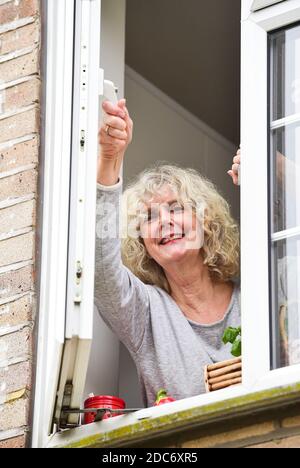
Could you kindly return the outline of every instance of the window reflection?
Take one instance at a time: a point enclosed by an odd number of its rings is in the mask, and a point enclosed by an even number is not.
[[[300,306],[299,302],[300,292],[300,236],[296,239],[283,240],[277,243],[274,247],[273,258],[274,266],[276,273],[277,292],[274,305],[278,313],[276,320],[278,324],[279,340],[277,354],[278,352],[279,367],[287,366],[300,363]]]
[[[271,41],[272,52],[271,59],[274,76],[274,81],[272,101],[272,119],[277,120],[295,114],[300,113],[300,26],[287,30],[281,31],[273,35]]]
[[[270,77],[271,81],[270,92],[271,125],[270,142],[270,182],[271,264],[272,330],[271,334],[272,352],[272,368],[278,368],[300,363],[300,210],[300,25],[270,35]]]
[[[272,232],[277,232],[300,226],[300,130],[300,124],[295,124],[272,131],[272,152],[273,180],[273,221]]]

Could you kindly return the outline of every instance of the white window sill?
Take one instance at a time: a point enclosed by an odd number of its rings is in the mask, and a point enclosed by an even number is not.
[[[161,406],[148,408],[122,416],[114,417],[107,420],[68,430],[55,434],[47,444],[47,448],[79,448],[88,447],[92,448],[109,447],[116,447],[122,444],[139,442],[156,437],[166,436],[172,432],[182,432],[193,427],[204,426],[220,420],[240,417],[250,412],[261,412],[271,407],[282,407],[293,402],[300,402],[300,383],[299,378],[292,383],[294,372],[289,372],[291,383],[287,383],[283,386],[278,386],[278,376],[283,373],[288,373],[286,368],[278,371],[270,372],[271,380],[263,382],[252,392],[241,385],[225,389],[220,391],[185,399]],[[276,377],[277,385],[269,387],[273,377]]]

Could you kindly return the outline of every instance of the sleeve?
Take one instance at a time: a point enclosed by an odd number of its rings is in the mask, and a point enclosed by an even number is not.
[[[97,185],[96,241],[95,276],[95,303],[103,320],[125,345],[130,350],[136,353],[141,345],[149,318],[149,296],[148,287],[138,278],[122,263],[121,254],[121,242],[119,230],[120,222],[120,212],[122,189],[122,178],[119,178],[117,184],[110,186]]]

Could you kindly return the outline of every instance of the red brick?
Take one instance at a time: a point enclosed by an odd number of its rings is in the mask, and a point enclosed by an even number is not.
[[[28,422],[28,413],[29,403],[28,398],[22,398],[11,403],[0,406],[0,430],[5,431],[18,427],[26,426]]]
[[[209,436],[202,437],[199,439],[186,441],[182,443],[182,448],[212,448],[220,446],[225,446],[230,443],[241,441],[244,439],[246,440],[255,437],[263,436],[270,433],[274,431],[276,425],[272,422],[266,422],[244,427],[234,430],[221,433]]]
[[[10,201],[15,199],[19,197],[25,196],[36,192],[37,188],[37,172],[34,168],[32,170],[19,173],[12,176],[0,179],[0,201]]]
[[[11,87],[0,92],[0,100],[2,103],[2,112],[4,113],[13,112],[20,108],[28,106],[35,103],[39,102],[40,94],[40,83],[39,79],[35,78],[35,79],[27,81],[18,85]]]
[[[14,231],[28,227],[32,227],[35,223],[35,207],[36,203],[35,200],[30,200],[23,203],[17,204],[4,209],[0,210],[0,235],[12,233]]]
[[[32,139],[15,145],[0,151],[0,172],[6,172],[21,166],[38,162],[39,142],[38,136],[34,136]]]
[[[8,272],[0,275],[0,299],[5,300],[12,296],[30,291],[33,285],[32,274],[33,267],[30,264],[29,266],[13,271]]]
[[[20,0],[19,4],[13,1],[0,6],[0,24],[10,23],[16,20],[37,15],[38,12],[39,2],[38,0]]]
[[[6,440],[2,441],[0,441],[0,450],[1,448],[6,449],[18,449],[25,448],[26,442],[25,435],[21,436]]]
[[[23,362],[3,368],[0,368],[0,382],[5,382],[6,385],[5,390],[6,394],[14,392],[23,388],[31,389],[32,370],[30,361],[25,361],[27,362]]]
[[[37,132],[39,129],[39,111],[36,107],[32,109],[12,116],[11,117],[0,120],[0,142],[8,141],[14,139],[33,133]]]
[[[294,428],[299,427],[299,431],[300,429],[300,416],[292,416],[294,417],[289,417],[285,419],[281,422],[282,427],[287,428]]]
[[[264,448],[271,449],[294,448],[300,448],[300,436],[295,436],[293,437],[288,437],[280,440],[276,440],[266,443],[255,445],[247,448]]]
[[[15,332],[8,335],[2,336],[0,340],[0,363],[2,363],[2,366],[16,363],[19,361],[27,361],[32,354],[32,331],[30,327],[26,326],[20,331]],[[1,422],[1,415],[0,420]]]
[[[38,21],[20,28],[4,33],[0,37],[0,55],[7,54],[17,50],[24,49],[39,43],[40,33],[40,27]]]
[[[0,327],[10,327],[25,323],[26,322],[32,321],[33,315],[33,300],[29,294],[15,301],[10,302],[1,306],[0,307]],[[1,383],[1,377],[0,380]]]
[[[5,240],[0,241],[0,266],[4,266],[32,259],[34,254],[34,235],[33,231],[28,233],[21,235]]]
[[[31,53],[16,58],[8,61],[6,61],[0,64],[0,84],[12,81],[29,75],[38,74],[39,70],[39,53],[38,49],[34,49]]]

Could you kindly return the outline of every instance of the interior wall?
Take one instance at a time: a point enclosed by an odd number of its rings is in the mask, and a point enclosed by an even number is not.
[[[126,64],[136,71],[196,116],[238,146],[240,140],[239,130],[240,90],[240,34],[241,0],[127,0],[126,53]]]
[[[161,160],[179,164],[183,167],[193,167],[212,180],[223,194],[231,206],[234,217],[239,220],[239,189],[233,185],[227,173],[231,166],[233,157],[237,147],[188,111],[127,66],[125,74],[125,93],[127,100],[127,105],[134,122],[134,133],[133,140],[128,150],[124,167],[124,174],[125,184],[129,182],[132,177],[156,161]]]

